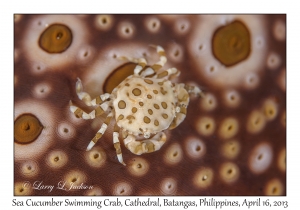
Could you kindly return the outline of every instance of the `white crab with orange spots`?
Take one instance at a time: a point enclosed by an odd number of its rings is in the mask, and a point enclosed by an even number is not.
[[[114,117],[116,121],[113,134],[113,140],[119,162],[125,165],[122,156],[119,140],[119,133],[122,131],[125,146],[133,153],[138,155],[159,150],[166,140],[165,130],[175,128],[185,119],[186,111],[189,101],[189,92],[200,96],[201,90],[197,87],[184,84],[172,83],[169,79],[171,75],[177,76],[181,73],[175,68],[171,68],[166,70],[160,70],[167,61],[164,50],[161,46],[156,46],[157,52],[160,56],[160,61],[151,66],[147,66],[147,61],[143,58],[138,59],[122,57],[122,59],[137,63],[137,65],[134,70],[134,74],[129,76],[116,87],[114,89],[111,94],[107,93],[101,95],[92,100],[89,94],[83,91],[82,84],[79,78],[76,84],[76,92],[79,98],[84,101],[86,105],[96,107],[92,112],[88,113],[70,103],[70,110],[78,117],[85,119],[92,119],[107,112],[108,114],[100,129],[87,147],[89,151],[103,135],[111,119]]]

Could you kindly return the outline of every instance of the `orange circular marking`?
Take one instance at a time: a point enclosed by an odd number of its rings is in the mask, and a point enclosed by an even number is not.
[[[41,35],[39,39],[39,46],[45,51],[49,53],[61,53],[68,49],[72,42],[72,33],[70,29],[70,28],[65,25],[61,24],[53,24],[46,28]]]
[[[23,114],[16,119],[14,123],[14,141],[21,144],[27,144],[32,142],[37,139],[37,138],[40,134],[42,132],[43,126],[36,116],[35,116],[31,114]]]
[[[214,56],[224,65],[228,67],[236,64],[246,59],[249,55],[251,50],[250,35],[249,31],[245,25],[240,21],[235,21],[226,25],[221,27],[216,30],[213,36],[212,43],[212,48]]]

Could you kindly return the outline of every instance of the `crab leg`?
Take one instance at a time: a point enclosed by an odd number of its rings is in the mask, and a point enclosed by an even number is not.
[[[177,106],[176,109],[176,117],[174,117],[174,118],[170,125],[168,129],[172,130],[173,129],[177,127],[185,118],[186,116],[187,110],[185,106],[179,105],[181,106]]]
[[[106,93],[98,96],[94,99],[92,100],[89,94],[85,92],[83,92],[83,86],[81,81],[78,77],[77,79],[76,86],[76,91],[78,98],[84,102],[87,106],[93,106],[98,105],[102,103],[107,100],[110,96],[110,94]]]
[[[77,108],[79,107],[73,105],[71,101],[69,102],[70,106],[70,111],[74,113],[76,117],[84,119],[93,119],[98,116],[101,116],[104,112],[108,110],[109,104],[109,102],[108,101],[100,105],[95,109],[89,113],[84,112],[81,108]]]
[[[166,70],[165,70],[160,73],[156,74],[154,78],[162,79],[163,78],[169,79],[169,77],[173,75],[178,76],[179,76],[180,72],[180,71],[175,68],[170,68]]]
[[[124,143],[127,149],[131,151],[133,154],[140,155],[144,153],[150,153],[159,150],[161,147],[166,141],[166,135],[162,132],[160,132],[151,138],[144,140],[136,140],[135,136],[131,135],[129,135],[124,139]]]
[[[201,89],[196,86],[190,85],[185,84],[184,88],[186,89],[189,94],[196,94],[194,95],[204,97],[204,95]]]
[[[167,61],[166,55],[164,50],[161,46],[149,45],[152,47],[156,48],[156,50],[160,57],[160,60],[156,63],[151,66],[152,69],[156,72],[164,66]]]
[[[99,105],[103,103],[108,99],[110,98],[110,94],[109,93],[105,93],[103,94],[102,94],[98,96],[91,101],[92,106]]]
[[[123,160],[122,154],[121,147],[119,140],[119,130],[120,130],[117,124],[115,124],[114,128],[113,137],[113,141],[117,156],[119,162],[125,166],[126,166],[126,165]]]
[[[121,57],[117,57],[121,60],[126,60],[137,64],[134,70],[134,74],[136,75],[140,75],[140,74],[143,69],[147,64],[147,62],[145,58],[134,58],[122,56]]]
[[[113,112],[110,112],[106,118],[104,122],[99,130],[96,134],[95,136],[90,142],[86,150],[89,151],[97,142],[102,136],[106,130],[113,116]]]

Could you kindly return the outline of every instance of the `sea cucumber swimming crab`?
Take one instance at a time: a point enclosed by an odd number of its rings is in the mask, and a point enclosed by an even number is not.
[[[133,75],[129,76],[116,87],[113,90],[111,94],[105,93],[92,99],[88,93],[84,92],[82,84],[79,78],[76,84],[76,92],[79,98],[88,106],[93,106],[96,108],[88,114],[70,102],[70,109],[77,117],[85,119],[93,119],[106,113],[108,114],[104,122],[99,130],[89,144],[86,150],[90,150],[102,136],[106,130],[112,118],[115,118],[115,122],[113,136],[113,141],[119,162],[126,166],[123,160],[119,138],[119,133],[123,135],[125,147],[133,153],[139,155],[156,151],[160,149],[166,140],[165,130],[177,127],[186,118],[186,111],[189,101],[189,94],[200,95],[202,92],[198,87],[184,84],[173,83],[169,80],[171,76],[177,76],[181,73],[175,68],[170,68],[166,70],[160,70],[167,61],[164,49],[160,46],[154,46],[161,60],[149,67],[145,58],[133,58],[121,57],[121,59],[137,63]]]

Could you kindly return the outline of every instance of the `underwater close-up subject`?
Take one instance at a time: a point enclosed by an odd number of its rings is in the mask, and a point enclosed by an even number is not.
[[[41,196],[121,195],[234,196],[286,195],[286,14],[234,14],[230,15],[166,14],[88,14],[65,15],[51,14],[14,14],[14,115],[14,195]]]

